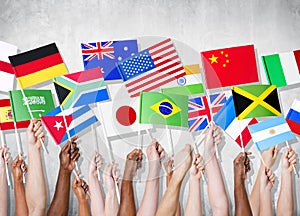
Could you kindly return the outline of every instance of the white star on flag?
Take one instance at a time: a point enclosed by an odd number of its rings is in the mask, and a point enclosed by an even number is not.
[[[62,128],[63,128],[62,123],[63,122],[54,121],[57,123],[53,126],[58,129],[56,130],[59,131],[61,127]]]

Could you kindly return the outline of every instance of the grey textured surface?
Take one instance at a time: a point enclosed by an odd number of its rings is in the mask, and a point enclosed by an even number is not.
[[[254,43],[258,54],[265,54],[289,51],[300,47],[300,1],[288,0],[276,0],[270,1],[262,0],[185,0],[155,0],[123,1],[119,0],[63,1],[50,0],[46,1],[34,0],[0,0],[0,40],[17,45],[20,51],[25,51],[52,42],[56,42],[71,73],[83,69],[80,51],[80,43],[84,41],[97,41],[115,39],[135,38],[147,35],[156,35],[174,38],[189,45],[198,51],[243,44]],[[226,135],[226,144],[220,152],[222,156],[222,165],[231,206],[233,206],[233,172],[232,161],[240,150]],[[47,179],[48,206],[53,195],[56,181],[58,162],[58,151],[49,137],[47,147],[50,154],[44,153],[45,172]],[[86,178],[88,159],[92,154],[94,146],[89,140],[90,134],[81,135],[80,145],[85,157],[80,160],[79,164],[83,174]],[[122,158],[134,147],[120,141],[113,141],[112,146],[122,171],[124,164]],[[290,89],[285,89],[280,93],[281,97],[285,111],[295,96],[299,98],[299,85]],[[187,140],[191,141],[188,133],[175,131],[173,135],[175,140],[175,151],[179,150]],[[251,144],[250,151],[254,152],[253,164],[254,170],[250,176],[252,184],[247,184],[248,190],[253,186],[259,161],[255,147]],[[295,191],[296,215],[300,214],[300,181],[298,177],[295,182]],[[6,133],[5,137],[13,156],[17,154],[14,133]],[[205,184],[202,189],[205,216],[211,213],[207,197],[207,189]],[[141,200],[144,188],[144,182],[137,182],[135,189],[137,196],[137,205]],[[188,193],[188,186],[183,184],[181,199],[182,206],[185,206]],[[76,215],[77,209],[77,203],[72,194],[69,215]],[[13,191],[10,190],[9,215],[13,215],[14,211]],[[20,133],[24,151],[27,150],[24,131]],[[275,185],[274,194],[274,200],[277,200],[280,183]],[[100,150],[103,154],[108,155],[105,146],[100,144]],[[299,155],[300,147],[298,142],[293,145]],[[167,143],[166,136],[161,136],[161,144]],[[280,175],[280,167],[274,171],[278,178]],[[0,94],[2,99],[6,94]],[[146,136],[145,143],[149,142]],[[163,192],[165,187],[161,186]]]

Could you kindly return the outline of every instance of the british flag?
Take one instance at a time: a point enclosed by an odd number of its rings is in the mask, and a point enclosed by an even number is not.
[[[107,41],[109,42],[99,43],[101,42],[91,43],[83,43],[82,46],[82,53],[84,57],[84,61],[89,61],[94,58],[97,57],[98,60],[102,60],[106,55],[109,58],[113,59],[116,57],[112,54],[114,53],[114,48],[112,47],[111,46],[113,42],[114,41]]]
[[[210,97],[210,104],[212,112],[213,115],[218,112],[221,108],[226,102],[226,98],[225,93],[215,93],[217,94],[212,94],[208,97]]]
[[[206,96],[201,96],[203,97],[192,98],[194,99],[189,99],[188,106],[188,119],[189,131],[191,132],[205,129],[209,123],[212,119],[210,109],[210,107]]]
[[[81,43],[82,55],[85,70],[94,69],[92,68],[100,67],[102,71],[105,80],[118,80],[122,79],[120,75],[116,66],[116,63],[138,52],[137,40],[122,40],[120,41],[107,41],[103,42],[85,43]]]

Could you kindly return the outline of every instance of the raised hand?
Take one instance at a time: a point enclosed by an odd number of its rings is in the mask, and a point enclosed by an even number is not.
[[[241,180],[245,180],[247,178],[247,174],[251,169],[250,165],[250,161],[248,157],[248,155],[250,155],[253,153],[249,152],[241,152],[235,159],[233,163],[234,163],[234,171],[235,177],[237,177],[241,179]]]
[[[98,170],[100,170],[102,168],[104,159],[100,153],[96,152],[95,152],[93,156],[91,161],[89,163],[89,173],[93,176],[97,178],[98,178]]]
[[[64,170],[71,173],[75,167],[75,163],[79,158],[80,156],[79,149],[76,145],[77,136],[71,138],[71,141],[68,141],[63,147],[61,151],[59,156],[60,160],[60,168]]]
[[[297,158],[295,153],[293,149],[291,148],[286,148],[286,152],[283,155],[281,160],[282,164],[282,171],[288,170],[291,174],[293,170],[293,166],[296,167],[297,163]]]
[[[34,120],[31,120],[29,125],[27,129],[26,135],[28,144],[37,148],[38,149],[40,149],[42,145],[41,140],[44,141],[44,130],[43,128],[40,120],[32,119]]]
[[[16,156],[16,157],[12,163],[11,166],[12,174],[13,172],[14,181],[23,182],[23,175],[25,175],[27,171],[27,168],[25,162],[22,158],[23,153],[21,153],[21,155]]]

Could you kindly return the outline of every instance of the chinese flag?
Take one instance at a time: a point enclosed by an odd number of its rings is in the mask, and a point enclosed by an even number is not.
[[[244,84],[258,82],[258,73],[254,48],[254,45],[245,45],[247,46],[242,46],[201,52],[202,62],[206,80],[206,87],[209,89]]]

